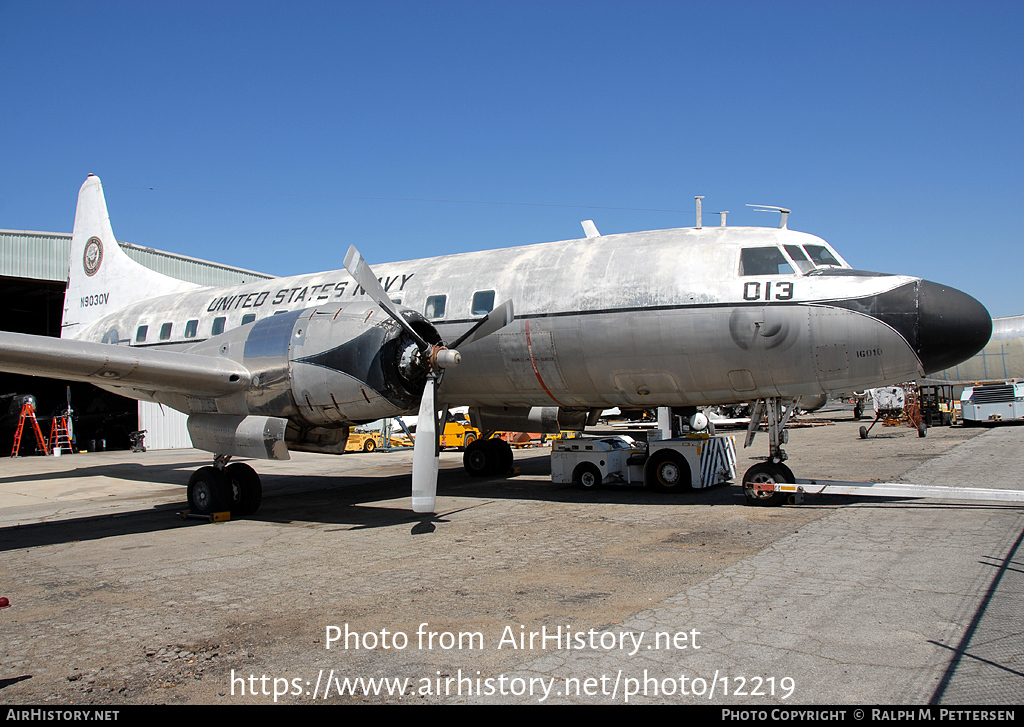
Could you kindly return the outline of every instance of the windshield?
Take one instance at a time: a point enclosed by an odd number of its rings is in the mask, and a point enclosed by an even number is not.
[[[811,260],[818,267],[834,266],[841,267],[841,264],[835,257],[826,247],[819,245],[805,245],[803,250],[806,250]]]
[[[802,248],[797,245],[785,245],[784,248],[799,269],[802,274],[814,270],[814,264],[810,261]]]

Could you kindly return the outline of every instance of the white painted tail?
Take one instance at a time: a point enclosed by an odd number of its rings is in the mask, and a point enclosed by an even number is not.
[[[163,275],[132,260],[119,246],[113,234],[100,179],[90,174],[80,189],[71,246],[68,284],[65,295],[61,338],[75,338],[93,322],[128,305],[157,296],[191,289],[198,286]]]

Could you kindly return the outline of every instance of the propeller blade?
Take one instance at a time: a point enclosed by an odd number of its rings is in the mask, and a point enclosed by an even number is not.
[[[513,301],[509,299],[494,309],[452,344],[450,348],[457,349],[464,343],[470,343],[493,333],[511,323],[514,318]]]
[[[418,334],[398,311],[370,267],[362,257],[354,245],[349,248],[344,260],[344,266],[366,293],[370,297],[410,334],[423,350],[429,350],[429,344]]]
[[[437,479],[439,463],[437,450],[436,379],[432,376],[427,378],[421,401],[417,423],[417,432],[414,445],[412,477],[412,508],[415,513],[433,513],[435,509]]]

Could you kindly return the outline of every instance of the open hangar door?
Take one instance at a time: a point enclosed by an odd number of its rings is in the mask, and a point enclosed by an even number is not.
[[[68,386],[73,410],[73,426],[77,447],[81,449],[127,449],[129,445],[128,433],[138,429],[138,402],[101,390],[91,384],[58,381],[39,377],[0,373],[0,457],[11,453],[20,411],[14,397],[30,393],[36,400],[36,414],[44,437],[49,437],[52,417],[64,413],[68,404]],[[0,329],[15,332],[59,337],[65,285],[61,282],[0,276],[0,308],[3,312]],[[32,454],[36,447],[34,437],[25,433],[21,445],[21,454]]]

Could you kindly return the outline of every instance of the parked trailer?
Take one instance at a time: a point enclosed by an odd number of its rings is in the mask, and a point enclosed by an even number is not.
[[[1024,384],[1012,381],[966,387],[961,394],[961,417],[966,426],[978,422],[1024,419]]]
[[[552,481],[558,484],[574,483],[588,490],[602,484],[645,484],[664,493],[708,487],[730,481],[736,477],[735,441],[733,436],[692,436],[639,443],[626,436],[557,440],[553,442],[551,455]]]

